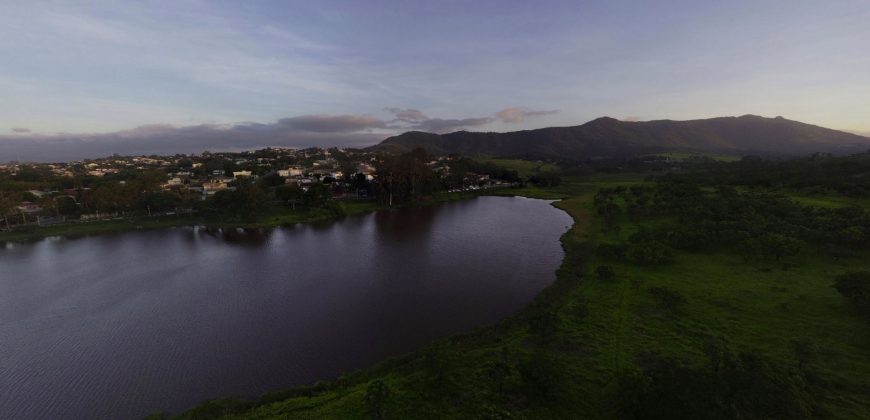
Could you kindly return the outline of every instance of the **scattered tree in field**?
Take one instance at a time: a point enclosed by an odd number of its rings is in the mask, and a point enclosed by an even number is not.
[[[639,264],[657,266],[672,262],[674,258],[674,253],[671,247],[661,242],[653,240],[649,240],[636,243],[630,243],[627,252],[628,258],[634,262]]]
[[[616,276],[615,272],[611,266],[602,265],[597,267],[595,271],[597,278],[602,281],[609,281],[614,280]]]

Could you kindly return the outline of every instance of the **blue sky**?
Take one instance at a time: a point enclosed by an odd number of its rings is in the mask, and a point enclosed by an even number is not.
[[[870,133],[870,4],[863,0],[845,1],[459,1],[418,2],[410,1],[115,1],[93,2],[5,1],[0,14],[0,136],[39,139],[59,133],[87,134],[123,132],[130,136],[149,130],[135,127],[234,126],[244,122],[266,127],[288,118],[300,142],[328,141],[330,132],[339,140],[354,134],[367,141],[407,129],[446,131],[463,129],[503,131],[557,125],[576,125],[600,116],[637,119],[687,119],[750,113],[794,119],[844,130]],[[395,118],[397,110],[419,111],[414,120]]]

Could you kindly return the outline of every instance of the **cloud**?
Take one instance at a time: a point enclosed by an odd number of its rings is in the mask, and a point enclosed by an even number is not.
[[[175,126],[163,124],[146,125],[127,130],[96,134],[68,134],[64,133],[51,135],[33,134],[28,136],[12,135],[0,135],[0,162],[12,160],[37,161],[64,161],[107,156],[116,153],[124,155],[138,155],[188,153],[199,153],[206,150],[214,151],[247,150],[270,146],[299,147],[324,146],[363,147],[377,143],[389,134],[371,133],[372,129],[387,127],[385,122],[374,117],[362,115],[307,115],[281,119],[273,123],[204,124],[188,126]]]
[[[385,108],[386,111],[392,113],[396,121],[410,124],[406,127],[417,130],[441,133],[483,126],[498,121],[509,123],[522,123],[527,118],[546,115],[557,114],[559,110],[533,110],[523,107],[512,107],[501,110],[492,116],[484,117],[453,119],[429,118],[422,112],[415,109]]]
[[[277,124],[286,127],[303,131],[323,133],[347,133],[380,128],[386,128],[387,124],[383,121],[374,117],[363,115],[307,115],[303,116],[280,119]]]
[[[531,117],[557,114],[560,110],[532,110],[522,107],[509,107],[511,108],[506,108],[495,114],[497,118],[506,123],[522,123],[526,118]]]
[[[429,117],[420,110],[408,108],[385,108],[395,119],[388,120],[368,115],[353,115],[313,114],[283,118],[271,123],[241,122],[230,124],[205,124],[182,126],[163,124],[144,125],[131,129],[98,134],[73,134],[65,133],[50,135],[32,133],[26,128],[12,128],[13,134],[0,136],[0,162],[12,160],[39,161],[63,161],[106,156],[116,153],[124,155],[138,155],[188,153],[198,153],[205,151],[247,150],[270,146],[299,147],[322,146],[363,147],[374,144],[386,137],[403,130],[417,130],[440,133],[480,127],[499,121],[516,124],[529,117],[552,114],[558,111],[536,111],[523,108],[507,108],[491,116],[449,119]]]
[[[427,131],[438,133],[441,133],[485,125],[494,122],[496,119],[492,117],[483,117],[481,118],[447,119],[432,118],[417,122],[410,127],[416,130]]]
[[[387,107],[389,108],[384,108],[384,110],[394,115],[396,121],[411,122],[417,122],[429,119],[422,111],[415,109],[407,109],[397,108]]]

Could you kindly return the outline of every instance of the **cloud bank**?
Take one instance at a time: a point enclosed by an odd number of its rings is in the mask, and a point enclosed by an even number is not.
[[[15,160],[24,161],[63,161],[102,157],[112,155],[190,154],[205,151],[228,151],[247,150],[270,146],[293,147],[329,146],[348,147],[363,147],[372,145],[387,137],[404,131],[419,130],[440,133],[464,129],[473,129],[497,122],[512,124],[523,122],[526,118],[552,114],[558,111],[537,111],[524,108],[507,108],[490,116],[450,119],[429,117],[418,109],[384,108],[392,118],[381,118],[369,115],[345,115],[315,114],[283,118],[271,123],[243,122],[232,124],[205,124],[186,126],[176,126],[165,124],[146,125],[131,129],[99,134],[37,134],[23,128],[11,128],[11,135],[0,135],[0,162]]]

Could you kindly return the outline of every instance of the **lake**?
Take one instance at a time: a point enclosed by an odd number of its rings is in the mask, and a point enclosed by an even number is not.
[[[411,351],[436,339],[493,323],[527,305],[540,290],[552,283],[563,256],[559,238],[573,222],[569,216],[546,201],[521,198],[481,197],[471,200],[350,217],[326,224],[255,230],[213,230],[191,227],[74,238],[51,238],[31,243],[0,244],[0,417],[14,419],[136,419],[160,410],[175,414],[206,399],[227,396],[255,397],[263,393],[307,384],[371,365],[385,358]]]

